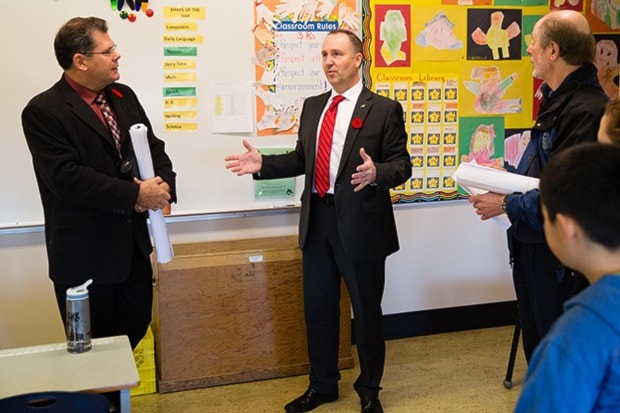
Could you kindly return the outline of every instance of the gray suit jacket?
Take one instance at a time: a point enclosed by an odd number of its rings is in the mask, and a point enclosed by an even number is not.
[[[349,126],[335,183],[335,205],[337,216],[338,228],[347,256],[355,262],[365,262],[383,258],[399,249],[396,227],[390,198],[389,189],[405,182],[412,174],[410,158],[407,148],[407,136],[404,126],[402,107],[398,102],[382,97],[363,88],[351,118],[358,118],[364,123],[360,129]],[[302,205],[299,227],[299,245],[303,251],[310,223],[311,193],[313,187],[317,132],[322,111],[326,105],[331,92],[305,99],[301,116],[297,143],[294,151],[286,154],[264,156],[260,176],[255,175],[255,179],[266,179],[295,176],[305,174],[305,185],[301,200]],[[373,160],[377,170],[377,185],[373,187],[368,186],[356,193],[350,177],[363,162],[359,152],[362,147]]]

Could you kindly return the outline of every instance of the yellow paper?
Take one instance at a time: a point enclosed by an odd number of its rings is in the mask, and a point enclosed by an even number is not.
[[[167,132],[184,131],[197,131],[198,129],[198,124],[196,123],[166,123],[165,122],[164,127]]]
[[[204,7],[188,6],[173,6],[169,7],[164,7],[164,19],[205,19],[205,15],[206,15]]]
[[[170,72],[164,74],[164,82],[196,82],[197,78],[197,74],[194,72],[184,72],[178,73]]]
[[[187,98],[184,97],[180,98],[164,98],[164,108],[177,107],[193,107],[197,106],[197,98],[193,97],[189,97]]]
[[[188,60],[165,60],[163,66],[164,70],[183,69],[195,69],[196,67],[196,61],[187,59]]]

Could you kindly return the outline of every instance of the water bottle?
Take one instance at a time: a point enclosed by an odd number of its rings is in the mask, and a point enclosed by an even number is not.
[[[93,281],[90,279],[82,285],[72,288],[67,289],[66,294],[66,325],[67,347],[68,352],[73,353],[81,353],[90,350],[92,346],[91,341],[91,334],[90,315],[88,287]]]

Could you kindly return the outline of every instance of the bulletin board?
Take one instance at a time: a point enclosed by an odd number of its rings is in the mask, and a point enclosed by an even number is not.
[[[327,31],[340,26],[365,36],[364,82],[372,90],[401,101],[404,109],[413,171],[412,179],[392,192],[393,203],[446,200],[458,197],[451,174],[460,162],[471,157],[518,161],[520,145],[525,143],[538,106],[533,94],[538,85],[531,75],[531,67],[525,50],[527,37],[537,19],[551,8],[574,8],[586,14],[597,39],[597,63],[601,82],[608,94],[618,96],[618,56],[620,22],[614,0],[341,0],[296,2],[281,0],[173,1],[153,0],[141,2],[153,12],[149,18],[145,9],[131,10],[129,6],[140,2],[108,0],[23,0],[4,3],[2,33],[4,58],[0,86],[0,160],[5,172],[0,177],[4,195],[0,207],[0,230],[42,225],[43,215],[29,153],[22,132],[20,115],[30,98],[52,86],[62,75],[53,53],[53,39],[60,26],[73,16],[97,16],[108,20],[111,37],[119,44],[121,82],[130,85],[137,93],[150,118],[155,134],[165,141],[177,175],[178,203],[172,206],[172,217],[274,210],[298,206],[303,184],[302,177],[271,184],[237,176],[225,169],[224,156],[244,151],[241,142],[245,137],[260,150],[282,152],[295,146],[297,122],[305,97],[330,89],[321,72],[320,45]],[[495,105],[478,98],[483,78],[497,81],[503,94]],[[483,44],[493,24],[499,20],[499,29],[510,37],[508,51]],[[491,148],[493,153],[478,150],[482,147]],[[111,7],[123,3],[122,11]]]
[[[178,203],[172,205],[171,216],[212,215],[291,208],[299,205],[303,183],[301,177],[282,182],[254,182],[250,176],[238,177],[225,168],[224,156],[243,152],[242,139],[247,138],[255,147],[265,151],[285,151],[294,147],[296,140],[296,122],[304,97],[328,90],[320,65],[320,45],[328,30],[340,27],[359,29],[361,19],[356,0],[310,1],[303,8],[300,3],[276,0],[228,0],[224,1],[180,0],[121,1],[111,0],[22,0],[3,3],[0,33],[5,40],[2,74],[0,81],[0,136],[3,146],[0,157],[5,172],[0,175],[0,185],[4,193],[0,208],[0,230],[40,226],[43,222],[43,213],[29,153],[21,128],[21,111],[32,97],[45,90],[60,79],[62,72],[54,57],[53,40],[59,28],[73,16],[96,16],[107,20],[111,37],[118,45],[121,81],[136,91],[149,117],[156,135],[164,141],[177,173]],[[275,53],[273,45],[289,47]]]
[[[526,49],[535,23],[552,8],[577,10],[586,16],[597,42],[596,64],[601,85],[610,97],[618,97],[620,30],[620,9],[616,0],[363,0],[364,19],[363,30],[367,63],[364,68],[366,83],[373,91],[399,101],[404,109],[413,172],[410,180],[392,191],[393,203],[406,203],[454,199],[462,195],[452,177],[460,162],[474,160],[478,163],[501,167],[505,161],[516,166],[530,137],[529,131],[535,120],[539,102],[535,96],[540,82],[532,77],[532,67]]]

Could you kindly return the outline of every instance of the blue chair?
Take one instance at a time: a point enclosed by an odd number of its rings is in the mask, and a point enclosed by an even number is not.
[[[96,394],[76,392],[48,391],[50,392],[41,392],[18,395],[0,399],[0,412],[7,413],[30,413],[34,412],[47,413],[109,413],[110,408],[108,398],[102,395]]]

